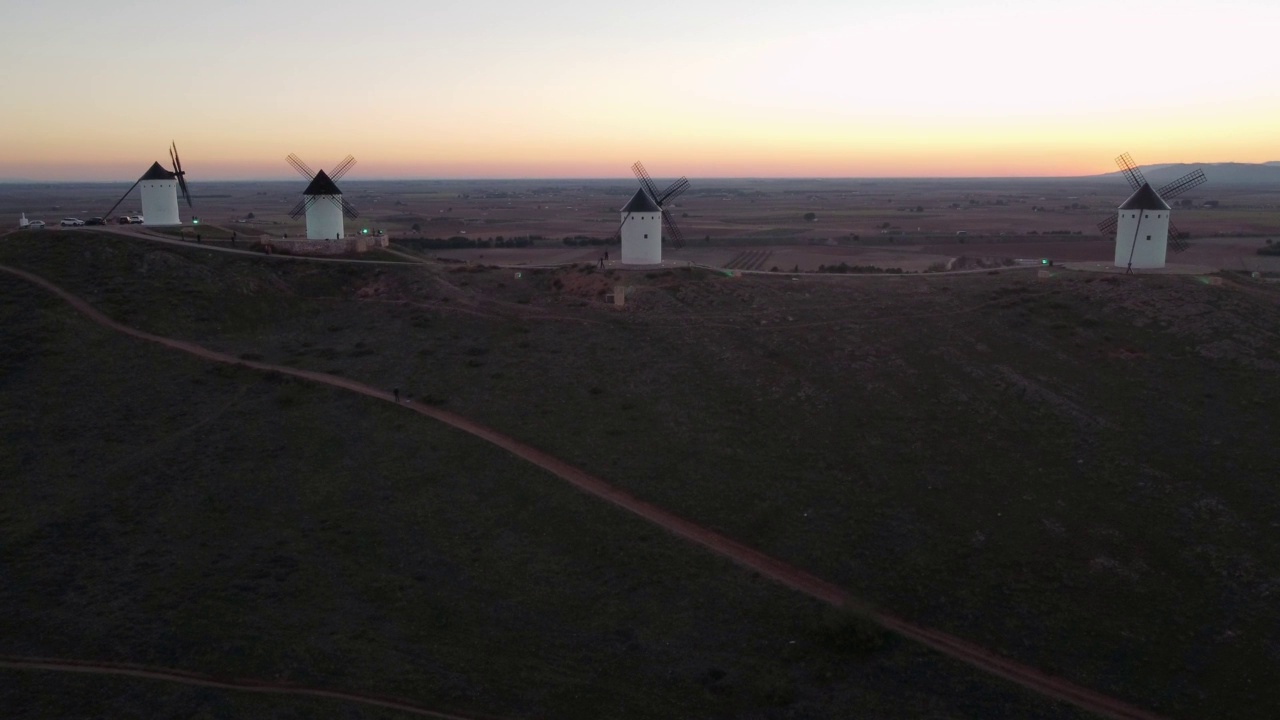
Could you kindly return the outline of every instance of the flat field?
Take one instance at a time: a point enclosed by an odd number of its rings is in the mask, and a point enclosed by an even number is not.
[[[338,266],[237,257],[92,233],[19,233],[0,242],[0,261],[46,276],[122,322],[250,358],[344,375],[456,411],[569,461],[637,495],[845,587],[875,605],[1174,718],[1270,717],[1279,706],[1280,622],[1272,609],[1280,584],[1275,407],[1280,406],[1280,291],[1244,277],[1115,277],[1082,273],[877,277],[729,277],[701,271],[597,272],[586,266],[521,272],[475,266]],[[829,641],[833,620],[812,603],[767,585],[480,444],[379,404],[244,371],[218,369],[104,333],[22,282],[4,278],[6,345],[5,488],[3,613],[10,652],[100,657],[374,690],[464,711],[555,717],[1040,717],[1072,714],[892,639],[851,647]],[[8,692],[23,709],[59,703],[44,680]],[[602,302],[619,285],[632,288],[621,311]],[[143,702],[104,690],[97,703]]]
[[[871,265],[917,271],[949,266],[956,258],[986,259],[1051,258],[1062,260],[1109,260],[1113,243],[1101,237],[1097,227],[1129,193],[1120,178],[1004,179],[793,179],[695,179],[689,192],[677,199],[671,209],[689,244],[683,250],[667,249],[667,259],[719,266],[733,264],[743,251],[762,249],[767,255],[748,269],[815,270],[825,264]],[[361,213],[347,231],[380,231],[444,257],[503,264],[550,264],[593,261],[610,247],[566,245],[565,240],[602,239],[616,232],[620,209],[637,187],[633,180],[360,181],[357,176],[342,183],[348,199]],[[1268,237],[1280,241],[1280,186],[1206,185],[1188,197],[1197,207],[1175,210],[1176,225],[1192,235],[1193,249],[1171,261],[1246,270],[1280,270],[1280,262],[1254,256]],[[192,183],[197,207],[182,212],[199,216],[207,229],[205,241],[221,242],[232,229],[242,237],[299,237],[305,225],[288,217],[304,185],[299,182]],[[103,214],[129,186],[112,184],[0,185],[0,215],[38,217],[52,223],[67,215],[86,217]],[[498,245],[516,238],[532,238],[530,247],[517,249]],[[439,241],[451,238],[475,247],[441,250]],[[136,194],[121,209],[138,212]],[[1208,199],[1221,203],[1217,208],[1202,207]]]

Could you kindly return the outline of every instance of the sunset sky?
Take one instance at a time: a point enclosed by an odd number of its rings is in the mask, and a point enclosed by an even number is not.
[[[639,158],[658,176],[909,176],[1072,175],[1111,172],[1113,156],[1128,150],[1140,163],[1280,161],[1280,3],[1273,0],[1182,1],[974,2],[859,0],[586,2],[582,0],[433,3],[406,0],[144,1],[107,5],[83,0],[10,3],[0,55],[0,179],[133,180],[176,139],[192,180],[293,177],[283,158],[294,151],[315,168],[330,167],[350,152],[360,160],[349,178],[552,177],[624,177]]]

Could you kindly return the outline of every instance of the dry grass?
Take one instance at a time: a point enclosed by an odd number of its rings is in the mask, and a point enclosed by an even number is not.
[[[236,352],[406,389],[550,451],[644,497],[830,579],[879,605],[1174,717],[1242,717],[1280,702],[1267,672],[1280,652],[1272,599],[1280,582],[1280,546],[1268,538],[1280,499],[1271,478],[1280,461],[1274,442],[1280,317],[1275,288],[1231,278],[1218,287],[1179,277],[980,275],[946,278],[727,278],[710,274],[618,274],[607,282],[638,286],[621,313],[597,303],[594,275],[580,270],[452,273],[426,268],[313,268],[194,256],[114,239],[88,250],[6,241],[0,256],[51,277],[126,322]],[[767,697],[788,701],[792,685],[778,681]],[[811,687],[791,678],[800,703]]]

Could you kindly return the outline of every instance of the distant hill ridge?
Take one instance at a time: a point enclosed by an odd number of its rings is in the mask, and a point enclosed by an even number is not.
[[[1196,169],[1200,169],[1204,171],[1210,185],[1280,185],[1280,160],[1261,163],[1196,163],[1156,164],[1140,166],[1144,176],[1156,187],[1171,182]],[[1120,175],[1116,172],[1107,175]]]

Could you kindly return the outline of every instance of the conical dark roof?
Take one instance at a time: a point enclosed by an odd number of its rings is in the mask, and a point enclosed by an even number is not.
[[[639,189],[631,199],[620,211],[626,213],[647,212],[659,212],[661,209],[653,199],[642,189]]]
[[[141,180],[152,180],[173,179],[177,177],[176,174],[166,169],[157,162],[152,165],[141,178]]]
[[[324,171],[320,169],[305,190],[303,194],[308,196],[325,195],[337,196],[342,194],[340,190]]]
[[[1133,195],[1120,206],[1118,210],[1170,210],[1170,207],[1148,183],[1144,183]]]

